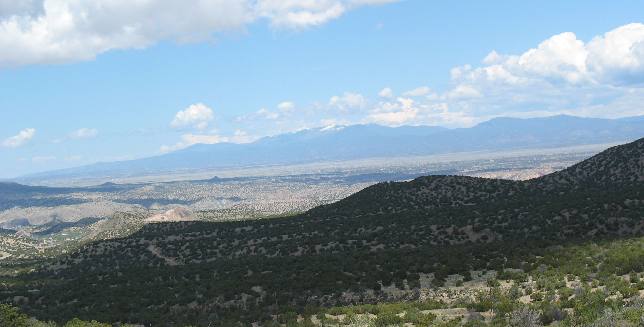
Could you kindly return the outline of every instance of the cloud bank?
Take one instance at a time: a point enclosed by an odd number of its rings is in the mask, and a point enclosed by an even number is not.
[[[559,83],[577,85],[601,85],[605,84],[618,86],[644,84],[644,24],[638,23],[631,23],[617,28],[602,35],[595,37],[586,43],[578,39],[574,33],[568,32],[555,35],[542,42],[535,48],[529,50],[519,55],[501,55],[494,51],[489,54],[483,61],[486,65],[474,69],[470,66],[457,67],[452,73],[452,77],[457,80],[481,84],[523,85],[539,82]]]
[[[108,0],[25,0],[21,1],[0,0],[0,50],[0,67],[39,64],[60,63],[89,60],[109,50],[146,48],[160,41],[169,40],[180,42],[193,42],[211,39],[222,33],[243,29],[250,24],[259,21],[266,21],[275,28],[302,29],[323,24],[361,6],[382,4],[398,0],[192,0],[188,1],[174,0],[152,1]]]
[[[2,146],[10,148],[16,148],[24,145],[32,139],[35,135],[37,129],[31,128],[27,128],[20,131],[17,135],[7,138],[2,142]]]
[[[178,112],[177,113],[171,123],[171,127],[175,128],[179,128],[192,127],[201,130],[207,129],[209,123],[214,117],[212,109],[202,103],[198,103],[189,106],[185,109]]]

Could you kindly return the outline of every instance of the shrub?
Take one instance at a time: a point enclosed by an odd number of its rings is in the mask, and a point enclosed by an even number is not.
[[[298,316],[297,313],[291,311],[282,314],[278,316],[278,322],[285,324],[286,323],[290,322],[297,321]]]
[[[384,327],[394,325],[400,325],[404,323],[404,321],[401,317],[394,313],[390,312],[386,312],[378,315],[373,324],[377,327]]]
[[[540,292],[534,292],[530,294],[530,297],[533,302],[538,302],[543,300],[544,298],[543,294]]]
[[[488,287],[496,287],[500,286],[500,282],[496,279],[488,279],[487,282],[486,281]]]
[[[509,326],[514,327],[533,327],[542,326],[540,322],[539,315],[537,311],[526,308],[521,308],[510,313]]]
[[[429,326],[436,318],[435,314],[427,313],[423,313],[416,309],[411,309],[405,312],[404,321],[407,323],[411,323],[417,326]]]
[[[567,315],[565,311],[562,310],[558,307],[552,304],[546,304],[542,309],[541,321],[544,325],[548,325],[555,321],[560,321],[565,319]]]
[[[0,304],[0,326],[7,327],[26,327],[29,320],[28,316],[21,313],[15,308],[11,306],[3,304]]]

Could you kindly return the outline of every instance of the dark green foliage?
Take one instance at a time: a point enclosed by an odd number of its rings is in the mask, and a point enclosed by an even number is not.
[[[0,326],[7,327],[24,327],[28,326],[29,317],[21,313],[15,308],[8,305],[0,304]]]
[[[644,139],[631,144],[613,149],[563,171],[531,181],[519,182],[455,176],[423,177],[407,183],[382,183],[369,188],[335,204],[318,208],[294,217],[219,223],[194,222],[151,224],[129,237],[92,243],[28,274],[7,277],[0,289],[0,300],[10,301],[18,295],[28,299],[21,305],[28,314],[62,322],[74,318],[154,324],[192,324],[205,326],[214,321],[222,325],[274,320],[272,315],[278,315],[278,323],[295,325],[296,315],[315,307],[330,307],[391,301],[380,286],[407,289],[410,301],[418,298],[412,290],[420,288],[420,274],[434,274],[433,287],[441,287],[449,275],[461,274],[468,282],[471,270],[495,270],[500,279],[526,283],[529,274],[537,282],[530,295],[542,316],[542,322],[564,319],[561,308],[573,308],[575,314],[565,319],[581,324],[593,321],[607,308],[619,309],[623,302],[604,301],[609,295],[586,290],[572,301],[566,286],[566,275],[577,276],[583,281],[594,279],[612,293],[627,297],[635,294],[641,281],[629,283],[615,277],[644,271],[644,252],[642,245],[644,201]],[[498,290],[499,282],[493,279],[489,285],[493,289],[468,306],[478,311],[491,310],[504,319],[516,310],[517,291],[510,295]],[[405,321],[397,312],[375,312],[381,324],[398,324]],[[545,304],[555,301],[556,295],[567,294],[554,307]],[[418,313],[410,311],[414,319],[426,319]],[[355,310],[377,310],[358,306]]]
[[[375,326],[380,327],[385,327],[393,325],[396,326],[401,325],[404,323],[404,319],[399,316],[395,313],[391,312],[385,312],[378,315],[374,323]]]
[[[5,304],[0,304],[0,326],[5,327],[58,327],[54,322],[41,322],[22,313],[16,308]],[[83,321],[77,318],[75,318],[62,325],[62,327],[112,327],[112,325],[93,321]],[[126,324],[121,327],[128,327]]]

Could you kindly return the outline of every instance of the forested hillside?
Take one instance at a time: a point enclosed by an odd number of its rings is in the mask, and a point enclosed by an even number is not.
[[[419,326],[440,318],[440,310],[467,308],[468,315],[483,317],[459,320],[455,324],[476,322],[508,325],[524,311],[545,325],[557,320],[570,326],[584,326],[603,317],[606,307],[618,313],[637,311],[644,267],[644,138],[632,143],[615,147],[563,171],[524,182],[453,176],[422,177],[409,182],[377,184],[334,204],[319,207],[294,217],[219,223],[193,222],[150,224],[131,236],[92,243],[70,254],[50,261],[32,272],[4,277],[0,298],[39,318],[65,321],[74,318],[168,325],[250,322],[294,324],[323,324],[327,317],[340,325],[342,308],[330,313],[330,307],[414,300],[423,320],[406,321]],[[412,305],[390,317],[393,325],[403,322]],[[392,313],[383,307],[367,323],[376,323],[382,312]],[[639,321],[620,315],[624,322]]]

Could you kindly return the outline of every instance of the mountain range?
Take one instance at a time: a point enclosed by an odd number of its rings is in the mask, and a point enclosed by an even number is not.
[[[644,130],[644,116],[614,119],[585,118],[561,115],[552,117],[524,119],[512,118],[496,118],[469,128],[450,129],[430,126],[414,126],[388,127],[376,125],[355,125],[313,129],[263,138],[249,144],[220,143],[216,144],[197,144],[181,150],[153,157],[127,161],[99,163],[81,167],[35,174],[16,179],[16,181],[25,182],[50,178],[134,176],[166,172],[219,168],[279,165],[385,157],[396,157],[478,151],[494,151],[518,149],[543,148],[630,141],[641,137]]]

